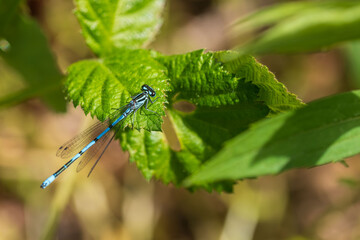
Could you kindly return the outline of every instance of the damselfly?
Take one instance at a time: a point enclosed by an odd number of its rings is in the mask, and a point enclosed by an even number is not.
[[[77,154],[70,159],[67,163],[42,183],[41,188],[45,188],[49,185],[66,169],[75,161],[82,156],[81,160],[76,170],[79,171],[84,168],[86,164],[98,154],[98,158],[89,173],[89,176],[114,137],[116,133],[115,131],[111,137],[111,129],[117,125],[130,115],[133,114],[132,124],[134,127],[134,120],[136,112],[143,106],[146,110],[158,115],[156,112],[148,109],[148,103],[154,103],[157,99],[152,101],[151,98],[155,97],[156,93],[153,88],[145,84],[141,88],[142,92],[133,97],[131,101],[126,105],[118,109],[112,117],[103,122],[99,122],[90,127],[86,130],[67,142],[59,148],[56,155],[62,158],[66,158],[69,157],[77,152]],[[107,142],[107,145],[103,144]]]

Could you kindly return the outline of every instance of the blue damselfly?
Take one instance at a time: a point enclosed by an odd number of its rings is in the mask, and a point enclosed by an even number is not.
[[[148,103],[154,103],[157,99],[152,101],[151,98],[155,97],[156,93],[153,88],[145,84],[141,88],[142,92],[133,97],[131,101],[126,105],[116,110],[112,117],[103,122],[98,122],[67,142],[59,148],[56,155],[62,158],[67,158],[75,154],[70,160],[57,171],[42,183],[41,188],[45,188],[49,185],[66,169],[75,161],[82,156],[81,160],[77,168],[77,172],[84,168],[91,159],[98,155],[98,158],[89,173],[89,176],[116,134],[116,131],[111,134],[110,130],[116,126],[121,122],[123,122],[125,118],[133,113],[132,126],[134,126],[134,120],[136,112],[142,107],[149,111],[158,115],[156,112],[148,109]]]

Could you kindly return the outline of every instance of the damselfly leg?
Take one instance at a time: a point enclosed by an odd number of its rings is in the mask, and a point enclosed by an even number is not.
[[[152,102],[150,98],[149,98],[147,102],[145,104],[144,109],[155,114],[160,117],[160,114],[159,114],[155,111],[148,109],[148,101],[150,101],[152,105],[154,102],[155,104],[156,99],[157,100],[159,99],[157,98],[153,101]]]

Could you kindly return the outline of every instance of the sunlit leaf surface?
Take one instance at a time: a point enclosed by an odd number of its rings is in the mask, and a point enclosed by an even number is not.
[[[225,147],[196,173],[186,180],[187,185],[194,185],[225,180],[232,180],[255,177],[270,174],[276,174],[286,170],[302,167],[311,167],[342,160],[345,158],[359,153],[360,129],[360,91],[354,91],[316,101],[301,109],[281,114],[271,119],[267,119],[256,124],[250,129],[226,143]]]
[[[108,1],[84,0],[76,0],[75,2],[77,7],[75,13],[82,27],[82,32],[89,47],[98,55],[103,55],[111,52],[116,48],[136,48],[141,47],[150,42],[159,28],[162,22],[160,15],[163,9],[165,0],[142,0],[138,1],[130,0],[112,0]]]

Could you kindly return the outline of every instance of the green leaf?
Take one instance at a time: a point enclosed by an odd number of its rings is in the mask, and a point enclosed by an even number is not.
[[[360,41],[356,41],[350,43],[345,46],[345,52],[347,59],[347,63],[349,64],[346,64],[351,76],[352,83],[354,87],[359,88],[360,86],[360,67],[359,69],[360,63]]]
[[[60,111],[65,111],[66,105],[60,84],[63,77],[58,68],[55,60],[48,46],[47,41],[39,26],[31,19],[18,13],[15,14],[15,2],[11,1],[4,1],[5,8],[14,14],[1,11],[0,19],[6,19],[7,26],[2,26],[0,33],[0,40],[7,45],[5,49],[0,47],[0,55],[6,62],[10,66],[20,73],[27,85],[27,89],[10,95],[2,99],[2,103],[8,104],[11,102],[15,103],[19,101],[35,95],[33,92],[55,110]]]
[[[0,12],[0,23],[1,21],[0,28],[0,35],[2,35],[4,33],[5,29],[9,27],[13,17],[17,14],[18,7],[20,3],[20,0],[14,0],[10,1],[6,0],[0,0],[0,7],[1,5]]]
[[[263,10],[248,17],[239,23],[236,27],[238,29],[245,29],[263,27],[267,26],[268,28],[262,35],[255,40],[238,48],[241,53],[256,54],[283,53],[293,53],[315,51],[321,50],[343,42],[360,38],[360,33],[358,30],[360,27],[360,3],[357,1],[331,1],[329,2],[317,2],[311,3],[305,2],[280,4]],[[266,25],[274,24],[270,27]],[[286,11],[290,9],[290,12]]]
[[[237,64],[232,70],[238,74],[227,71],[225,65],[218,60],[218,54],[206,53],[200,50],[182,55],[168,56],[158,55],[156,59],[168,69],[167,75],[170,79],[171,89],[168,94],[167,118],[170,126],[163,128],[165,133],[144,131],[123,133],[121,137],[121,143],[124,149],[130,151],[130,160],[135,162],[146,178],[156,177],[167,183],[171,182],[178,186],[188,176],[197,171],[202,165],[222,148],[223,142],[228,140],[245,130],[253,123],[269,115],[269,108],[263,100],[261,88],[265,85],[270,89],[278,84],[273,75],[264,73],[265,69],[251,57],[247,57]],[[227,181],[218,184],[202,185],[207,190],[215,189],[219,191],[231,191],[232,182]],[[182,112],[177,106],[187,103],[196,105],[196,109],[191,112]],[[274,101],[284,98],[294,99],[293,95],[286,92],[286,88],[282,88],[281,96],[276,97]],[[173,136],[179,143],[171,144]],[[298,107],[302,103],[295,98]]]
[[[59,83],[54,83],[54,85],[43,85],[35,87],[30,87],[16,92],[11,94],[8,94],[4,97],[0,98],[0,109],[10,107],[20,103],[27,100],[28,99],[54,92],[55,91],[61,91],[61,82],[57,82]]]
[[[168,183],[175,180],[177,175],[176,172],[181,173],[181,166],[175,162],[171,164],[171,152],[166,140],[165,136],[162,132],[156,131],[148,132],[150,131],[130,131],[121,133],[121,144],[123,149],[130,152],[130,161],[135,161],[138,167],[141,171],[146,179],[151,179],[152,176],[156,176],[157,178],[161,179],[166,183]]]
[[[247,55],[242,55],[233,51],[226,52],[221,52],[217,53],[217,56],[224,64],[225,69],[232,73],[236,74],[237,77],[246,79],[247,82],[251,82],[259,88],[259,100],[265,102],[270,109],[272,113],[278,113],[299,108],[299,107],[303,106],[302,100],[298,99],[296,95],[289,92],[283,84],[277,81],[273,73],[271,73],[267,67],[257,62],[254,57]]]
[[[286,170],[303,167],[312,167],[341,160],[345,158],[359,153],[360,129],[360,91],[353,91],[312,102],[303,108],[282,114],[270,119],[263,120],[227,143],[224,148],[195,173],[186,180],[186,186],[209,184],[213,182],[225,180],[236,180],[246,178],[251,178],[271,174],[277,174]]]
[[[159,28],[162,22],[160,15],[163,9],[165,1],[161,0],[111,0],[107,1],[85,0],[75,0],[76,6],[75,13],[79,21],[82,28],[82,32],[89,47],[99,56],[103,56],[117,48],[136,48],[141,47],[150,42]]]
[[[317,3],[311,2],[299,1],[301,2],[291,2],[279,4],[271,6],[265,8],[240,18],[233,25],[232,31],[236,34],[243,34],[249,31],[254,31],[264,27],[268,27],[296,14],[300,11],[303,11],[312,7]]]
[[[114,112],[114,108],[119,108],[125,105],[131,100],[131,96],[134,96],[141,91],[142,84],[148,84],[156,91],[159,98],[151,107],[151,110],[156,112],[161,115],[165,115],[164,108],[164,104],[166,101],[166,95],[165,93],[168,89],[167,78],[164,73],[166,69],[160,64],[152,58],[150,51],[138,49],[140,50],[121,50],[115,51],[110,55],[103,59],[86,60],[78,62],[70,66],[68,70],[68,77],[65,84],[70,99],[72,99],[75,106],[80,105],[86,114],[91,113],[92,116],[96,116],[100,120],[104,120],[109,117],[111,112]],[[135,119],[135,129],[143,128],[150,131],[157,131],[161,130],[161,118],[154,114],[148,114],[143,108]],[[124,127],[131,125],[131,118],[127,118]]]

